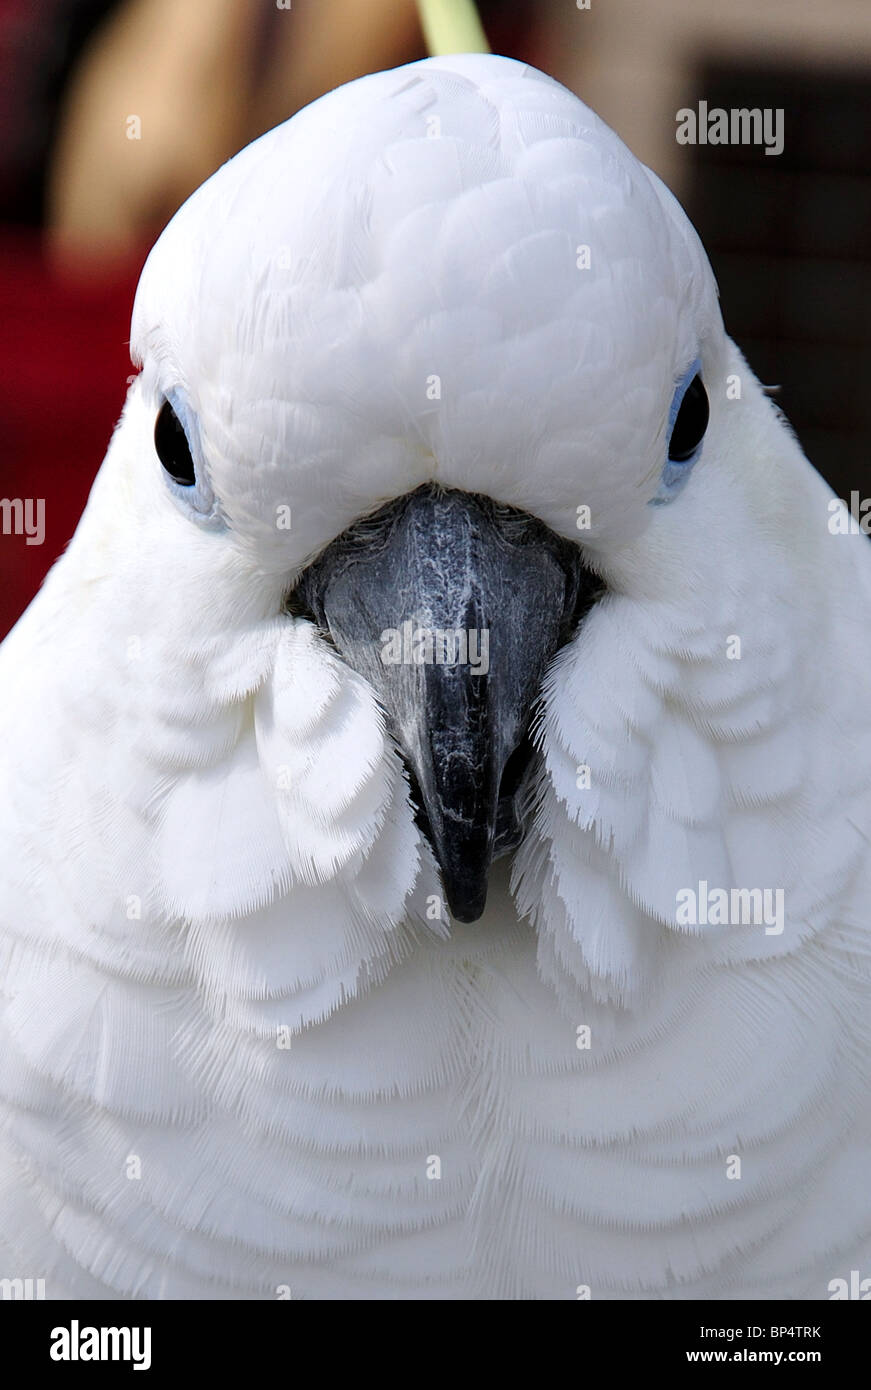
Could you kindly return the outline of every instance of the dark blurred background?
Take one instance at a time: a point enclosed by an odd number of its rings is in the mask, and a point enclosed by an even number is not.
[[[127,353],[130,310],[138,272],[154,237],[186,196],[236,150],[328,89],[361,74],[426,56],[413,0],[201,0],[0,0],[0,323],[0,403],[6,441],[0,457],[0,498],[45,499],[46,542],[28,546],[26,535],[0,534],[0,637],[11,626],[72,534],[120,410],[132,370]],[[817,6],[786,0],[592,0],[588,10],[569,0],[483,0],[479,7],[493,49],[546,70],[584,98],[675,191],[700,231],[719,281],[726,325],[765,384],[780,386],[778,398],[812,460],[840,496],[870,495],[871,349],[871,0],[829,0]],[[755,145],[679,145],[675,112],[704,100],[710,108],[783,108],[785,149],[776,158]]]

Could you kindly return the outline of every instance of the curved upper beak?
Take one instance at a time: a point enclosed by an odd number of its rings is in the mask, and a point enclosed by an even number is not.
[[[330,636],[347,663],[369,681],[382,703],[411,774],[419,819],[438,859],[449,913],[470,923],[483,914],[490,862],[517,844],[522,834],[521,799],[532,750],[527,735],[546,667],[602,586],[582,565],[580,550],[533,518],[472,495],[428,486],[397,500],[339,537],[304,573],[294,599]]]

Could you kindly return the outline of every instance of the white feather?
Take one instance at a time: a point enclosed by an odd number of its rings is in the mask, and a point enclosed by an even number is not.
[[[598,1298],[827,1297],[829,1280],[871,1259],[869,948],[871,685],[862,617],[871,602],[871,555],[865,538],[828,533],[829,496],[721,326],[712,273],[672,197],[580,102],[541,74],[499,57],[436,59],[350,84],[251,145],[186,203],[151,253],[137,297],[131,341],[142,366],[75,539],[0,653],[0,1277],[44,1276],[49,1296],[270,1298],[286,1283],[296,1298],[572,1298],[582,1283]],[[433,918],[441,887],[373,693],[283,600],[303,565],[360,516],[430,480],[525,509],[583,546],[609,588],[545,680],[535,812],[513,862],[494,866],[486,915],[470,928]],[[202,470],[218,502],[217,526],[198,523],[166,489],[151,441],[164,392],[183,392],[198,423]],[[698,352],[712,414],[702,457],[680,499],[655,507],[673,384]],[[675,895],[705,879],[714,887],[783,889],[785,930],[678,922]]]

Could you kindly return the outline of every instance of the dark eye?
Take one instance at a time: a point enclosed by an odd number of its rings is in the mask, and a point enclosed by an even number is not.
[[[160,410],[155,427],[154,438],[156,451],[163,467],[169,476],[178,484],[184,486],[194,486],[196,482],[196,473],[188,442],[183,428],[169,401],[165,400]]]
[[[668,459],[674,462],[684,462],[691,458],[698,448],[706,431],[709,417],[709,401],[700,375],[696,374],[686,389],[675,419],[669,444]]]

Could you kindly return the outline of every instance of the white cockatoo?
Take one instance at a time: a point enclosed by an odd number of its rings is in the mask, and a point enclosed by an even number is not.
[[[870,545],[815,471],[723,328],[712,274],[698,239],[672,195],[576,97],[540,72],[498,56],[436,58],[358,80],[318,101],[229,161],[182,207],[150,253],[135,300],[131,346],[138,373],[75,538],[0,653],[2,708],[0,963],[0,1277],[44,1279],[48,1297],[437,1299],[826,1298],[853,1269],[871,1275],[869,932],[871,685],[865,638],[871,598]]]

